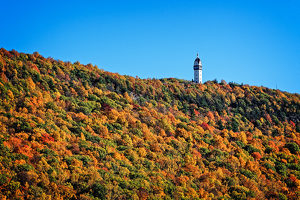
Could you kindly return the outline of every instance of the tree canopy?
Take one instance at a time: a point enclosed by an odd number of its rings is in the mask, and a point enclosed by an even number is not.
[[[164,79],[140,79],[108,72],[90,64],[64,62],[50,58],[45,58],[38,53],[28,54],[0,49],[0,198],[15,199],[252,199],[297,199],[300,194],[300,146],[300,95],[267,88],[225,82],[209,81],[204,84],[195,84],[191,82],[172,78]]]

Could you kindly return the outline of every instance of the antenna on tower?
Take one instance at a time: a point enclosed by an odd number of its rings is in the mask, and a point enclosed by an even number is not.
[[[198,56],[198,51],[197,53],[197,58]]]

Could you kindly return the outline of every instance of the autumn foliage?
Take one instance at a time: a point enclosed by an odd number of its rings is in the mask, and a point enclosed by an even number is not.
[[[209,81],[204,84],[194,84],[189,81],[174,79],[140,79],[108,72],[90,64],[71,63],[42,57],[39,53],[28,54],[0,49],[0,199],[298,199],[300,195],[300,95],[261,87],[214,81]]]

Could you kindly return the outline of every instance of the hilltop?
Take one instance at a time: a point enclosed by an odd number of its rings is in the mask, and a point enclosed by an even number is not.
[[[44,57],[37,53],[28,54],[0,49],[0,198],[15,199],[252,199],[299,199],[300,179],[300,95],[267,88],[223,82],[209,81],[204,84],[195,84],[189,81],[174,79],[141,79],[104,71],[95,66],[60,61]]]

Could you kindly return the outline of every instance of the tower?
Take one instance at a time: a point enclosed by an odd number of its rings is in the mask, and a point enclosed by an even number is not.
[[[199,59],[198,54],[197,52],[197,57],[194,62],[194,82],[197,83],[201,83],[202,85],[202,64],[200,58]]]

